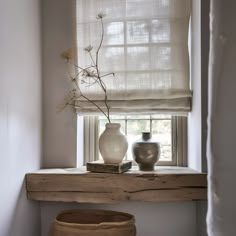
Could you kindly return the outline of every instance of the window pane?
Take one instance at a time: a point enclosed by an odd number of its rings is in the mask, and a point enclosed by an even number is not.
[[[151,115],[121,116],[117,115],[111,117],[111,122],[120,123],[122,132],[126,135],[128,142],[128,149],[126,159],[133,160],[132,147],[133,143],[142,138],[142,132],[152,132],[152,139],[160,143],[161,152],[160,161],[172,161],[172,136],[171,115],[158,114],[160,115],[155,115],[149,116]],[[102,115],[99,119],[99,136],[104,131],[107,121]]]
[[[171,120],[153,120],[152,123],[152,138],[160,143],[161,152],[160,161],[171,161],[172,159],[172,150],[171,125]]]
[[[144,132],[150,132],[150,120],[127,120],[127,134],[130,135],[137,136],[141,136],[141,133]]]

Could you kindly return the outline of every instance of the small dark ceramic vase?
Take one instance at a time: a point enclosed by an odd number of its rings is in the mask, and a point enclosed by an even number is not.
[[[154,170],[154,166],[157,161],[159,160],[160,154],[160,147],[159,143],[155,142],[151,140],[151,133],[149,132],[143,132],[142,135],[142,139],[135,142],[132,147],[134,161],[135,160],[139,166],[139,169],[142,171],[150,171]]]

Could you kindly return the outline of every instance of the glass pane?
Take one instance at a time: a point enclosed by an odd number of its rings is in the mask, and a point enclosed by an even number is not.
[[[141,136],[141,133],[144,132],[150,132],[150,120],[128,120],[127,123],[127,134],[130,135]]]
[[[150,120],[127,120],[127,136],[128,144],[127,159],[129,160],[133,160],[132,149],[132,144],[136,141],[141,138],[142,134],[142,132],[150,132]]]
[[[161,145],[161,156],[159,160],[162,161],[171,161],[172,159],[171,145]]]
[[[105,129],[105,125],[107,122],[107,120],[106,119],[103,119],[99,120],[99,137]]]
[[[143,132],[150,132],[151,121],[152,123],[152,139],[160,143],[161,152],[160,161],[172,161],[172,146],[171,115],[157,114],[159,115],[153,115],[151,116],[153,120],[150,120],[150,115],[127,116],[125,120],[125,116],[112,116],[111,119],[112,122],[121,124],[121,129],[124,134],[126,134],[128,142],[128,149],[126,159],[133,160],[132,150],[132,146],[135,141],[140,140]],[[99,116],[99,136],[104,131],[107,121],[104,116]]]
[[[152,123],[152,130],[153,130],[152,134],[152,138],[160,143],[161,152],[160,161],[171,161],[172,159],[172,147],[171,128],[171,120],[153,120]]]

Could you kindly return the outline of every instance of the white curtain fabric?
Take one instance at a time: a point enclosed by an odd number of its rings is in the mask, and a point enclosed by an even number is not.
[[[91,65],[91,59],[83,49],[90,44],[94,47],[91,53],[95,53],[101,37],[101,26],[95,16],[101,12],[106,14],[104,21],[104,28],[105,32],[103,44],[99,56],[99,69],[102,74],[114,72],[115,76],[104,77],[104,82],[108,90],[108,96],[109,104],[112,113],[151,113],[164,112],[185,114],[191,110],[191,93],[189,85],[189,65],[188,42],[188,33],[191,4],[191,0],[77,0],[77,31],[78,65],[85,67]],[[101,107],[104,108],[104,94],[98,85],[87,86],[87,84],[80,84],[80,87],[84,94]],[[96,113],[99,111],[93,105],[85,100],[81,99],[76,103],[79,114],[87,114]]]
[[[236,34],[236,29],[235,25],[236,19],[236,0],[230,0],[225,1],[219,0],[211,0],[211,30],[209,68],[209,109],[208,132],[208,206],[207,223],[209,236],[232,236],[236,235],[236,186],[235,182],[236,178],[236,108],[235,104],[236,98]]]

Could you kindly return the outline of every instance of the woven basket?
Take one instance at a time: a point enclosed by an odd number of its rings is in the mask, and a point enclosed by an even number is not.
[[[82,209],[78,210],[65,211],[59,214],[54,221],[51,231],[49,235],[52,236],[98,236],[136,236],[136,230],[134,216],[129,214],[120,212],[103,210],[87,209]]]

